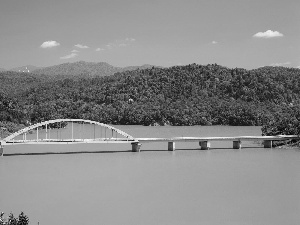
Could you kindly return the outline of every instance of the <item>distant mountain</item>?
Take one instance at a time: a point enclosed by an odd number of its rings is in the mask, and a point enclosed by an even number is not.
[[[28,65],[19,67],[13,68],[8,70],[10,71],[21,72],[28,72],[26,73],[32,72],[38,69],[40,69],[40,67],[38,67],[31,65]]]
[[[138,69],[142,70],[140,69],[149,69],[153,67],[153,65],[145,64],[141,66],[130,66],[122,68],[122,71],[130,71]],[[155,67],[157,67],[156,65]]]
[[[37,70],[33,72],[37,74],[54,75],[72,75],[77,76],[75,75],[102,76],[109,75],[114,74],[114,73],[119,71],[119,68],[115,67],[112,66],[107,63],[103,62],[95,63],[91,62],[77,61],[79,62],[71,63],[66,63],[43,68]]]
[[[54,75],[68,75],[77,76],[81,75],[89,77],[101,76],[105,76],[114,74],[114,73],[126,71],[130,70],[143,69],[151,68],[154,66],[149,65],[135,66],[125,67],[123,68],[119,67],[115,67],[109,64],[104,62],[101,62],[97,63],[93,62],[77,61],[79,62],[71,63],[66,63],[43,68],[35,70],[34,71],[33,73],[37,74]]]
[[[0,68],[0,71],[6,71],[6,69],[2,68]]]

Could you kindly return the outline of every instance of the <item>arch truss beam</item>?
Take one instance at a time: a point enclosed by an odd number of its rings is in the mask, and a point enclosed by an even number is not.
[[[128,141],[133,141],[135,140],[132,136],[121,130],[109,125],[102,123],[90,120],[78,119],[57,119],[55,120],[51,120],[35,124],[22,129],[12,134],[5,138],[1,141],[1,144],[4,145],[8,142],[13,142],[14,138],[20,135],[26,135],[28,132],[36,129],[37,131],[37,137],[38,135],[38,128],[43,127],[49,127],[49,125],[64,122],[72,122],[72,138],[64,141],[75,141],[76,143],[76,139],[73,138],[73,123],[84,123],[101,126],[123,136],[125,138],[123,138],[119,140]],[[89,139],[92,140],[94,139]]]

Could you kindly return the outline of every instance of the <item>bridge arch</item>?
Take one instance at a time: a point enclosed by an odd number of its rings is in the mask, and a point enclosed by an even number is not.
[[[102,123],[90,120],[78,119],[54,119],[56,120],[51,120],[43,122],[38,123],[24,128],[10,135],[2,140],[2,141],[7,142],[12,141],[14,138],[27,132],[43,126],[46,126],[52,124],[63,122],[81,122],[91,124],[98,125],[102,127],[107,128],[127,138],[127,139],[134,140],[134,138],[130,135],[123,131],[112,126]]]

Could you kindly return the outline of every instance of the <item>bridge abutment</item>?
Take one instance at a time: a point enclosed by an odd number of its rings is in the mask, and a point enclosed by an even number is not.
[[[264,143],[264,148],[272,148],[273,142],[272,140],[264,140],[263,145]]]

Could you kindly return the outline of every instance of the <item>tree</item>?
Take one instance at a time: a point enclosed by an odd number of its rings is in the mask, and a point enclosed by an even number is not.
[[[17,217],[16,219],[13,214],[14,213],[10,213],[8,220],[8,225],[18,225]]]
[[[17,223],[17,225],[28,225],[29,224],[29,220],[28,216],[26,216],[22,211],[21,214],[19,216]]]

